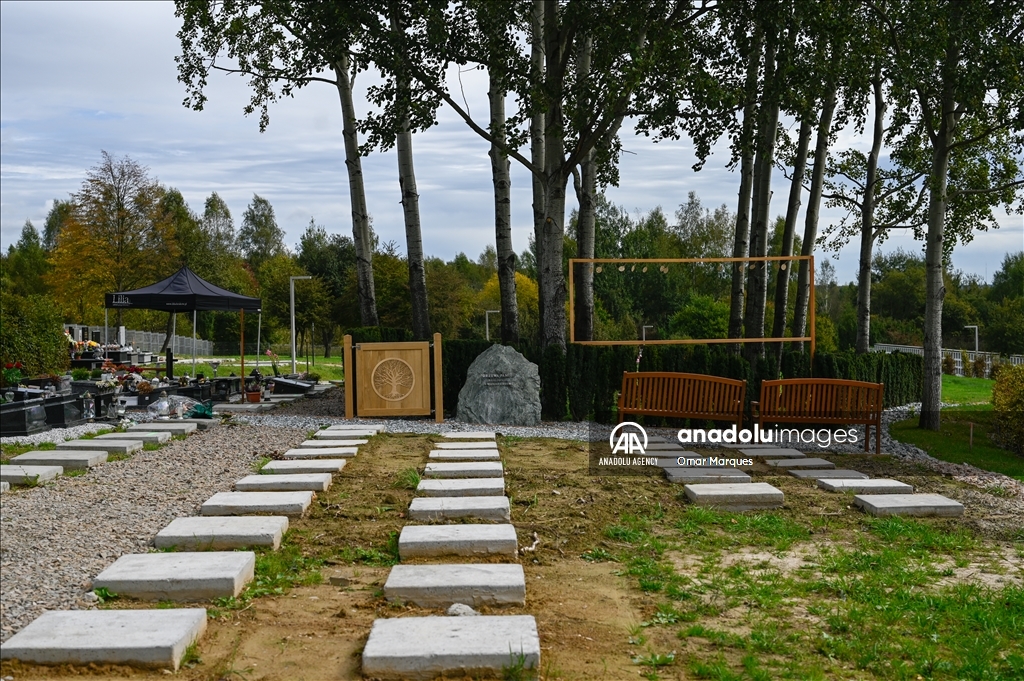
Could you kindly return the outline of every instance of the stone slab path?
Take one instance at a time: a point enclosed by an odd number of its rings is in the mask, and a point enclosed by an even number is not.
[[[187,609],[47,611],[0,646],[0,659],[18,659],[29,664],[112,664],[167,668],[177,670],[188,647],[205,632],[207,617],[204,608]]]
[[[440,461],[496,461],[500,460],[500,455],[497,449],[479,449],[477,450],[433,450],[428,454],[428,459]]]
[[[170,432],[173,435],[188,435],[195,431],[199,428],[195,422],[183,420],[170,420],[164,421],[158,420],[149,423],[133,426],[127,429],[127,432],[141,432],[164,431]]]
[[[366,676],[384,678],[430,679],[442,674],[472,675],[500,673],[503,668],[513,668],[521,661],[521,668],[540,669],[540,642],[535,619],[531,616],[478,616],[474,617],[411,617],[379,619],[374,622],[362,655],[363,672]]]
[[[452,450],[467,449],[497,449],[497,444],[493,441],[465,442],[437,442],[433,445],[438,449],[448,449]]]
[[[803,468],[810,469],[835,469],[835,464],[826,460],[818,458],[807,458],[803,459],[780,459],[766,460],[766,464],[773,467],[783,469]]]
[[[354,447],[367,444],[369,440],[363,439],[347,439],[341,440],[337,439],[319,440],[314,439],[312,440],[306,440],[299,444],[299,448],[315,449],[318,448],[337,448],[344,443],[344,447]]]
[[[792,469],[788,471],[790,475],[798,478],[815,480],[822,479],[869,479],[868,475],[857,471],[846,469],[820,469],[816,470],[812,469],[807,470],[803,469]]]
[[[74,440],[57,443],[56,448],[58,450],[102,451],[112,454],[129,454],[143,449],[144,443],[139,440],[113,440],[84,439],[80,440]]]
[[[784,495],[782,491],[767,483],[688,484],[684,488],[685,495],[694,505],[716,508],[727,511],[763,510],[781,508],[784,502]]]
[[[332,440],[347,439],[347,440],[371,437],[376,435],[378,431],[372,430],[322,430],[314,434],[314,439],[325,439]]]
[[[754,448],[740,449],[743,454],[764,459],[802,459],[807,458],[805,454],[795,449],[787,448],[779,448],[758,447]]]
[[[397,565],[392,568],[384,587],[384,595],[387,600],[408,602],[427,608],[445,608],[457,602],[475,607],[482,605],[524,605],[526,593],[525,575],[522,566],[518,564],[445,564],[441,565]]]
[[[514,526],[507,524],[468,524],[464,525],[407,525],[401,531],[398,542],[400,559],[404,560],[411,558],[453,556],[489,556],[515,558],[518,550],[517,535]]]
[[[426,522],[468,518],[501,522],[508,522],[510,518],[510,507],[508,498],[504,496],[471,496],[469,497],[416,497],[411,502],[408,514],[410,519]]]
[[[11,485],[21,485],[38,484],[52,480],[63,473],[63,467],[51,465],[26,465],[6,464],[0,466],[0,480]]]
[[[137,431],[135,432],[121,432],[109,433],[97,436],[94,440],[137,440],[149,444],[162,444],[170,441],[173,435],[170,431]]]
[[[416,493],[424,497],[466,497],[503,495],[505,490],[504,478],[439,479],[422,479],[417,487]]]
[[[347,459],[301,458],[303,459],[278,460],[270,461],[260,469],[260,473],[265,475],[313,473],[333,473],[340,472],[347,463]]]
[[[447,439],[466,440],[495,440],[497,434],[493,431],[465,431],[463,432],[453,432],[443,433],[442,436]]]
[[[328,490],[332,483],[332,473],[294,473],[292,474],[260,475],[250,475],[239,480],[233,485],[236,491],[256,492],[261,491],[305,491],[324,492]]]
[[[222,492],[215,494],[201,505],[201,516],[251,515],[258,514],[283,515],[293,517],[301,517],[312,503],[313,493],[308,491],[296,491],[292,492]]]
[[[832,492],[851,492],[863,494],[913,494],[913,486],[896,480],[888,479],[819,479],[817,483],[818,487],[824,490]]]
[[[44,451],[30,451],[12,458],[11,463],[21,465],[46,466],[59,466],[66,470],[86,470],[91,467],[98,465],[107,461],[109,455],[106,451],[90,450],[79,451],[75,450],[46,450]]]
[[[880,517],[891,516],[907,516],[924,517],[929,516],[956,517],[962,515],[964,511],[964,506],[958,502],[938,494],[862,494],[854,496],[854,505],[871,515]]]
[[[305,459],[324,458],[353,457],[357,455],[358,451],[358,447],[332,447],[301,449],[289,449],[281,455],[285,459]]]
[[[423,477],[430,478],[484,478],[503,477],[503,465],[499,462],[463,462],[447,463],[441,462],[439,463],[428,463],[425,467]]]
[[[693,483],[725,483],[746,484],[751,482],[751,476],[737,469],[725,468],[675,468],[665,468],[666,477],[669,482],[686,484]]]
[[[192,552],[133,554],[120,557],[93,580],[93,588],[105,588],[111,593],[143,600],[195,601],[237,596],[254,576],[255,553],[242,551]]]
[[[154,542],[156,548],[194,551],[203,550],[230,550],[262,546],[277,550],[289,525],[289,518],[281,516],[213,516],[177,518],[156,534]]]

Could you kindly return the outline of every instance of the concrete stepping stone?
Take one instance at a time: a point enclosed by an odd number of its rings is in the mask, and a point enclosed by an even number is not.
[[[913,486],[896,480],[888,479],[819,479],[817,483],[818,487],[825,490],[835,492],[852,492],[860,494],[913,494]]]
[[[385,425],[375,424],[351,423],[353,424],[334,424],[322,429],[325,430],[331,431],[358,430],[371,430],[377,433],[383,432],[385,429]]]
[[[203,607],[186,609],[47,611],[0,646],[0,659],[17,659],[28,664],[61,665],[115,664],[172,669],[177,671],[187,648],[200,638],[206,629],[206,611]]]
[[[323,448],[289,449],[281,455],[285,460],[292,459],[337,458],[342,457],[348,458],[356,456],[358,449],[357,447],[327,447]]]
[[[126,430],[129,432],[141,432],[164,431],[170,432],[173,435],[187,435],[194,432],[199,428],[196,424],[188,421],[174,419],[176,420],[155,421],[130,427]]]
[[[154,544],[157,549],[172,549],[192,551],[211,550],[229,550],[261,546],[266,546],[277,551],[289,524],[288,518],[281,516],[241,516],[239,517],[195,517],[177,518],[156,534]]]
[[[685,451],[681,444],[672,442],[649,442],[645,450],[646,452],[677,451]]]
[[[796,478],[817,480],[820,479],[856,479],[865,480],[869,478],[868,475],[857,471],[845,469],[821,470],[812,470],[791,469],[788,473]]]
[[[523,669],[536,670],[540,668],[540,643],[534,616],[513,616],[443,617],[407,617],[375,620],[362,655],[362,671],[365,676],[387,679],[396,678],[427,679],[442,675],[459,675],[500,674],[503,669],[513,668],[521,661]]]
[[[447,607],[455,603],[460,603],[473,606],[488,605],[524,605],[526,588],[523,567],[518,564],[449,564],[445,565],[397,565],[392,568],[384,587],[384,595],[387,600],[409,602],[421,607]]]
[[[52,480],[63,473],[63,467],[52,465],[24,465],[6,464],[0,466],[0,480],[11,485],[26,485],[43,483]]]
[[[778,448],[778,444],[750,443],[723,443],[717,446],[727,449],[740,449],[740,450],[749,448],[754,449],[754,448],[761,449],[774,449]]]
[[[218,492],[201,505],[201,516],[212,516],[253,515],[259,514],[282,515],[293,517],[301,517],[312,503],[313,491],[283,491],[279,492]]]
[[[114,440],[83,439],[68,441],[57,443],[56,450],[101,451],[111,454],[129,454],[143,449],[144,442],[137,440]]]
[[[503,477],[503,465],[499,462],[436,462],[426,464],[423,477],[434,478],[484,478]]]
[[[278,406],[272,402],[266,402],[262,403],[219,403],[214,406],[214,414],[233,413],[255,413],[269,411],[274,409]]]
[[[135,432],[117,432],[96,436],[95,440],[137,440],[149,444],[162,444],[170,441],[172,437],[171,433],[167,431],[153,431],[147,432],[137,431]]]
[[[59,466],[66,470],[85,470],[108,460],[108,453],[104,451],[47,450],[43,451],[30,451],[12,458],[12,464],[39,466]]]
[[[403,528],[399,537],[399,555],[402,560],[421,557],[460,556],[503,556],[515,559],[518,549],[516,530],[512,524],[465,524],[463,525],[407,525]]]
[[[494,440],[496,436],[495,431],[467,431],[465,432],[454,432],[442,433],[442,437],[447,439],[464,440]]]
[[[790,460],[807,458],[805,454],[795,449],[789,448],[777,448],[757,447],[759,448],[739,449],[743,454],[753,457],[758,457],[764,459],[783,459]]]
[[[371,437],[375,436],[378,432],[374,430],[322,430],[314,434],[314,439],[325,439],[329,440],[348,439],[355,439]]]
[[[784,493],[766,482],[755,483],[687,484],[684,488],[685,495],[695,505],[715,508],[727,511],[742,511],[781,508],[784,502]]]
[[[416,493],[424,497],[468,497],[479,496],[483,497],[505,495],[504,479],[500,477],[494,478],[440,479],[422,479],[417,487]]]
[[[958,502],[938,494],[863,494],[854,496],[854,505],[874,516],[914,516],[918,517],[931,516],[952,517],[961,516],[964,511],[964,506]]]
[[[234,485],[235,491],[304,491],[323,492],[329,489],[333,480],[331,473],[304,473],[300,474],[250,475],[237,481]]]
[[[302,459],[276,460],[268,462],[259,472],[265,475],[316,473],[333,473],[340,472],[347,463],[345,459]]]
[[[447,449],[451,450],[466,449],[497,449],[497,445],[495,441],[482,441],[468,442],[457,441],[453,442],[438,442],[432,445],[438,449]]]
[[[427,457],[432,460],[465,461],[496,461],[500,460],[500,455],[497,449],[480,449],[476,450],[432,450]]]
[[[353,447],[367,444],[369,440],[363,439],[347,439],[341,440],[337,439],[325,440],[306,440],[299,444],[299,448],[312,449],[335,448],[343,445],[347,447]]]
[[[255,553],[244,551],[222,551],[218,552],[187,552],[132,554],[121,556],[93,580],[93,588],[105,588],[112,593],[142,600],[195,601],[237,596],[254,576]]]
[[[808,469],[835,469],[835,464],[826,460],[818,458],[806,458],[802,459],[782,459],[768,460],[764,463],[772,467],[783,469],[803,468]]]
[[[10,483],[6,481],[0,481],[0,493],[7,492],[10,490]]]
[[[221,420],[214,418],[209,419],[197,418],[190,419],[184,418],[176,421],[180,423],[191,423],[196,425],[198,430],[203,431],[213,429],[221,426]]]
[[[508,522],[510,518],[510,508],[509,499],[505,496],[471,496],[469,497],[418,497],[413,499],[410,505],[408,515],[411,520],[427,522],[432,521],[440,521],[461,518],[472,518],[503,522]]]
[[[699,483],[713,484],[718,483],[730,483],[743,484],[750,483],[751,476],[738,469],[730,468],[691,468],[667,468],[665,472],[669,482],[686,484]]]

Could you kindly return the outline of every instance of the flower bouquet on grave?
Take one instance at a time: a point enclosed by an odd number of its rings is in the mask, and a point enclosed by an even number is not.
[[[270,358],[271,363],[273,371],[275,376],[280,376],[280,374],[278,366],[279,356],[275,353],[268,347],[264,354]]]
[[[25,377],[22,371],[24,365],[19,361],[12,363],[9,362],[5,364],[2,372],[3,386],[15,387],[20,384],[21,379]]]

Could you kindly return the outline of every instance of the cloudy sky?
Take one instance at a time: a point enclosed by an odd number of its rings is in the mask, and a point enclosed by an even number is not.
[[[198,113],[181,106],[186,91],[176,79],[177,29],[172,3],[1,3],[0,8],[0,240],[5,251],[28,218],[40,228],[54,198],[65,198],[79,188],[88,169],[99,162],[101,150],[140,161],[165,185],[179,188],[194,210],[201,213],[204,199],[214,190],[227,201],[237,225],[254,192],[270,200],[289,245],[295,245],[311,217],[331,231],[350,232],[347,178],[344,167],[339,102],[332,86],[315,84],[271,108],[271,126],[261,135],[257,120],[241,114],[249,95],[241,78],[212,75],[206,109]],[[439,125],[413,138],[426,253],[448,259],[462,251],[474,258],[494,239],[490,169],[486,143],[466,128],[451,110],[439,112]],[[691,146],[685,141],[655,144],[625,129],[620,187],[608,188],[608,197],[631,212],[645,212],[660,204],[670,215],[692,189],[709,208],[725,203],[734,211],[738,178],[724,168],[729,156],[722,145],[701,173],[694,173]],[[381,241],[395,240],[404,251],[404,235],[394,151],[363,159],[368,205]],[[955,251],[954,266],[990,279],[1006,253],[1024,247],[1024,224],[1019,216],[1000,215],[1002,230],[978,235],[974,242]],[[525,250],[532,219],[528,175],[513,161],[513,235],[516,251]],[[461,74],[465,95],[472,114],[486,117],[486,76],[478,70]],[[858,252],[849,246],[836,261],[840,282],[854,279]],[[783,212],[788,188],[777,176],[772,211]],[[896,235],[883,248],[920,249],[910,235]],[[863,145],[863,140],[845,133],[839,143]],[[835,222],[841,215],[825,211],[822,219]],[[363,74],[357,88],[366,87],[370,76]],[[360,96],[357,111],[368,110]]]

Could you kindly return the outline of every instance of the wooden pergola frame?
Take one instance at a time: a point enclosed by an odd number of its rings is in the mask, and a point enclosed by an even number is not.
[[[583,345],[610,346],[651,344],[656,345],[713,344],[786,342],[809,341],[812,358],[814,356],[816,344],[815,333],[815,306],[814,255],[808,256],[775,256],[732,258],[659,258],[651,259],[633,258],[595,259],[569,258],[569,301],[570,323],[570,342]],[[588,264],[624,264],[633,263],[658,264],[762,262],[767,263],[775,261],[789,263],[808,262],[809,270],[809,280],[808,319],[810,335],[801,337],[765,338],[749,338],[679,339],[612,341],[576,341],[575,336],[575,299],[574,267],[575,263]]]

